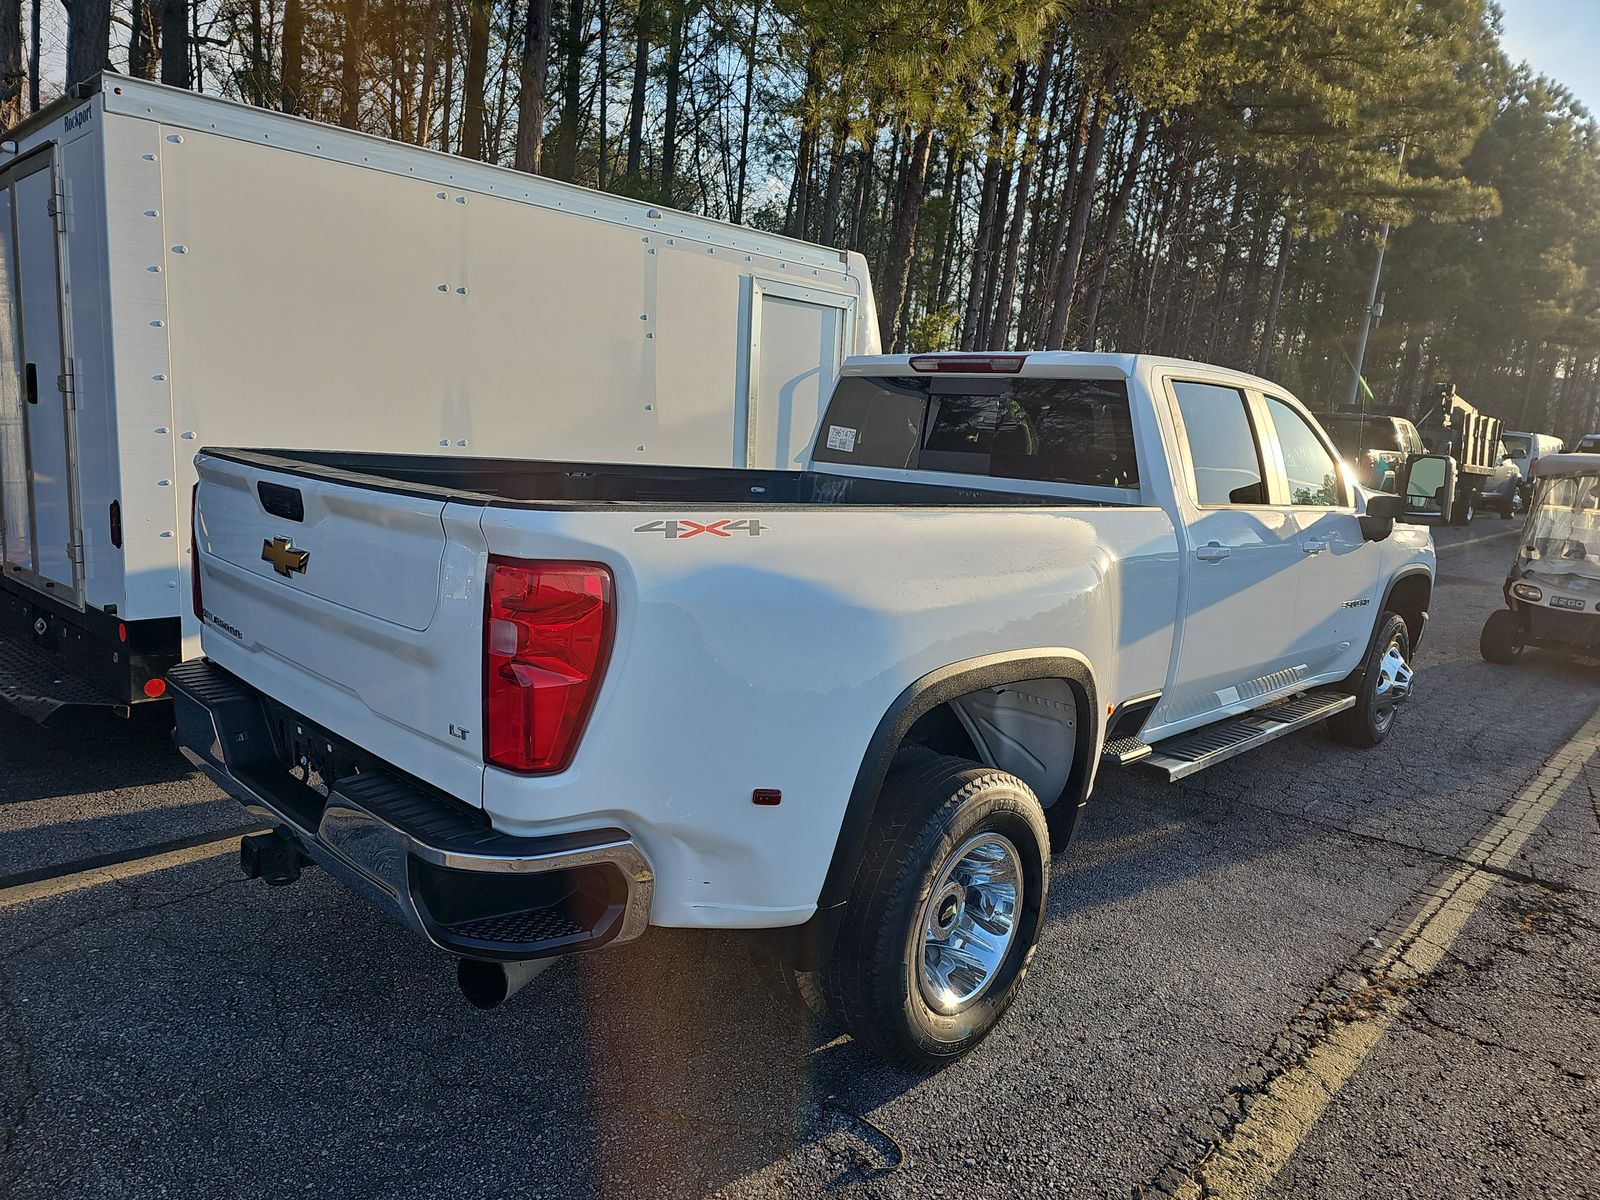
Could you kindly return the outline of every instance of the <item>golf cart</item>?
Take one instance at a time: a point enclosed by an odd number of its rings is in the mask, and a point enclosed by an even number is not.
[[[1481,632],[1480,649],[1486,661],[1511,664],[1529,646],[1600,658],[1600,454],[1553,454],[1542,457],[1534,468],[1529,512],[1513,565],[1504,586],[1508,608],[1492,613]]]

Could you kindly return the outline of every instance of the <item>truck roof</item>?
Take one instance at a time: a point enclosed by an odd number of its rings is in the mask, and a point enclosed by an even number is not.
[[[1192,360],[1136,353],[1028,350],[1024,351],[985,350],[981,351],[940,351],[923,354],[861,355],[845,358],[842,369],[843,374],[870,375],[899,371],[913,373],[930,372],[942,369],[951,373],[992,374],[1000,373],[1037,374],[1060,374],[1086,371],[1130,378],[1152,370],[1179,372],[1192,371],[1210,377],[1222,376],[1238,382],[1242,386],[1269,390],[1276,394],[1287,394],[1287,389],[1273,381],[1241,371]],[[1020,369],[1009,367],[997,372],[980,360],[1012,360],[1023,359]],[[955,365],[963,360],[972,360],[975,369],[965,373]],[[950,364],[941,368],[931,365],[935,362]]]
[[[1538,460],[1533,473],[1540,478],[1563,476],[1600,475],[1600,454],[1592,453],[1562,453],[1543,456]]]

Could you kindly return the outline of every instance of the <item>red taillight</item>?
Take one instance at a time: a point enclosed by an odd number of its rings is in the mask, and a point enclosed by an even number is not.
[[[594,563],[527,561],[490,556],[484,634],[484,755],[488,764],[523,773],[548,773],[563,770],[569,764],[594,701],[609,656],[614,622],[613,582],[609,569]]]
[[[191,533],[190,556],[192,607],[196,619],[204,623],[197,531],[197,511],[198,483],[195,483],[191,495]]]
[[[1015,374],[1022,369],[1027,356],[1023,354],[935,354],[914,356],[909,360],[912,369],[919,372],[946,372],[972,374],[999,373]]]
[[[146,697],[152,699],[158,699],[165,694],[167,686],[164,679],[158,677],[147,680],[143,686],[143,692]]]

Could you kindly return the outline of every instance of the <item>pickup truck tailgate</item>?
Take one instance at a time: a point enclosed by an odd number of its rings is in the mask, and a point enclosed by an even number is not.
[[[211,455],[199,458],[195,533],[206,655],[305,717],[470,803],[480,801],[482,773],[479,672],[459,668],[481,659],[481,509],[423,495],[408,495],[302,477]]]

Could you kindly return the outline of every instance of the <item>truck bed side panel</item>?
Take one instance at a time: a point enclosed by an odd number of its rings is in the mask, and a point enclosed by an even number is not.
[[[558,776],[521,778],[491,768],[485,772],[484,805],[498,827],[521,834],[615,823],[635,834],[657,866],[656,924],[786,926],[809,916],[827,867],[848,796],[875,726],[903,689],[930,671],[980,656],[1023,650],[1078,652],[1094,666],[1102,702],[1159,690],[1170,657],[1178,565],[1175,536],[1165,513],[1145,508],[1014,510],[848,510],[823,507],[739,511],[761,527],[667,537],[671,513],[484,511],[485,543],[497,555],[606,561],[617,575],[617,645],[588,730],[571,769]],[[781,789],[780,806],[753,806],[754,788]],[[714,515],[698,511],[692,521],[711,525]]]

